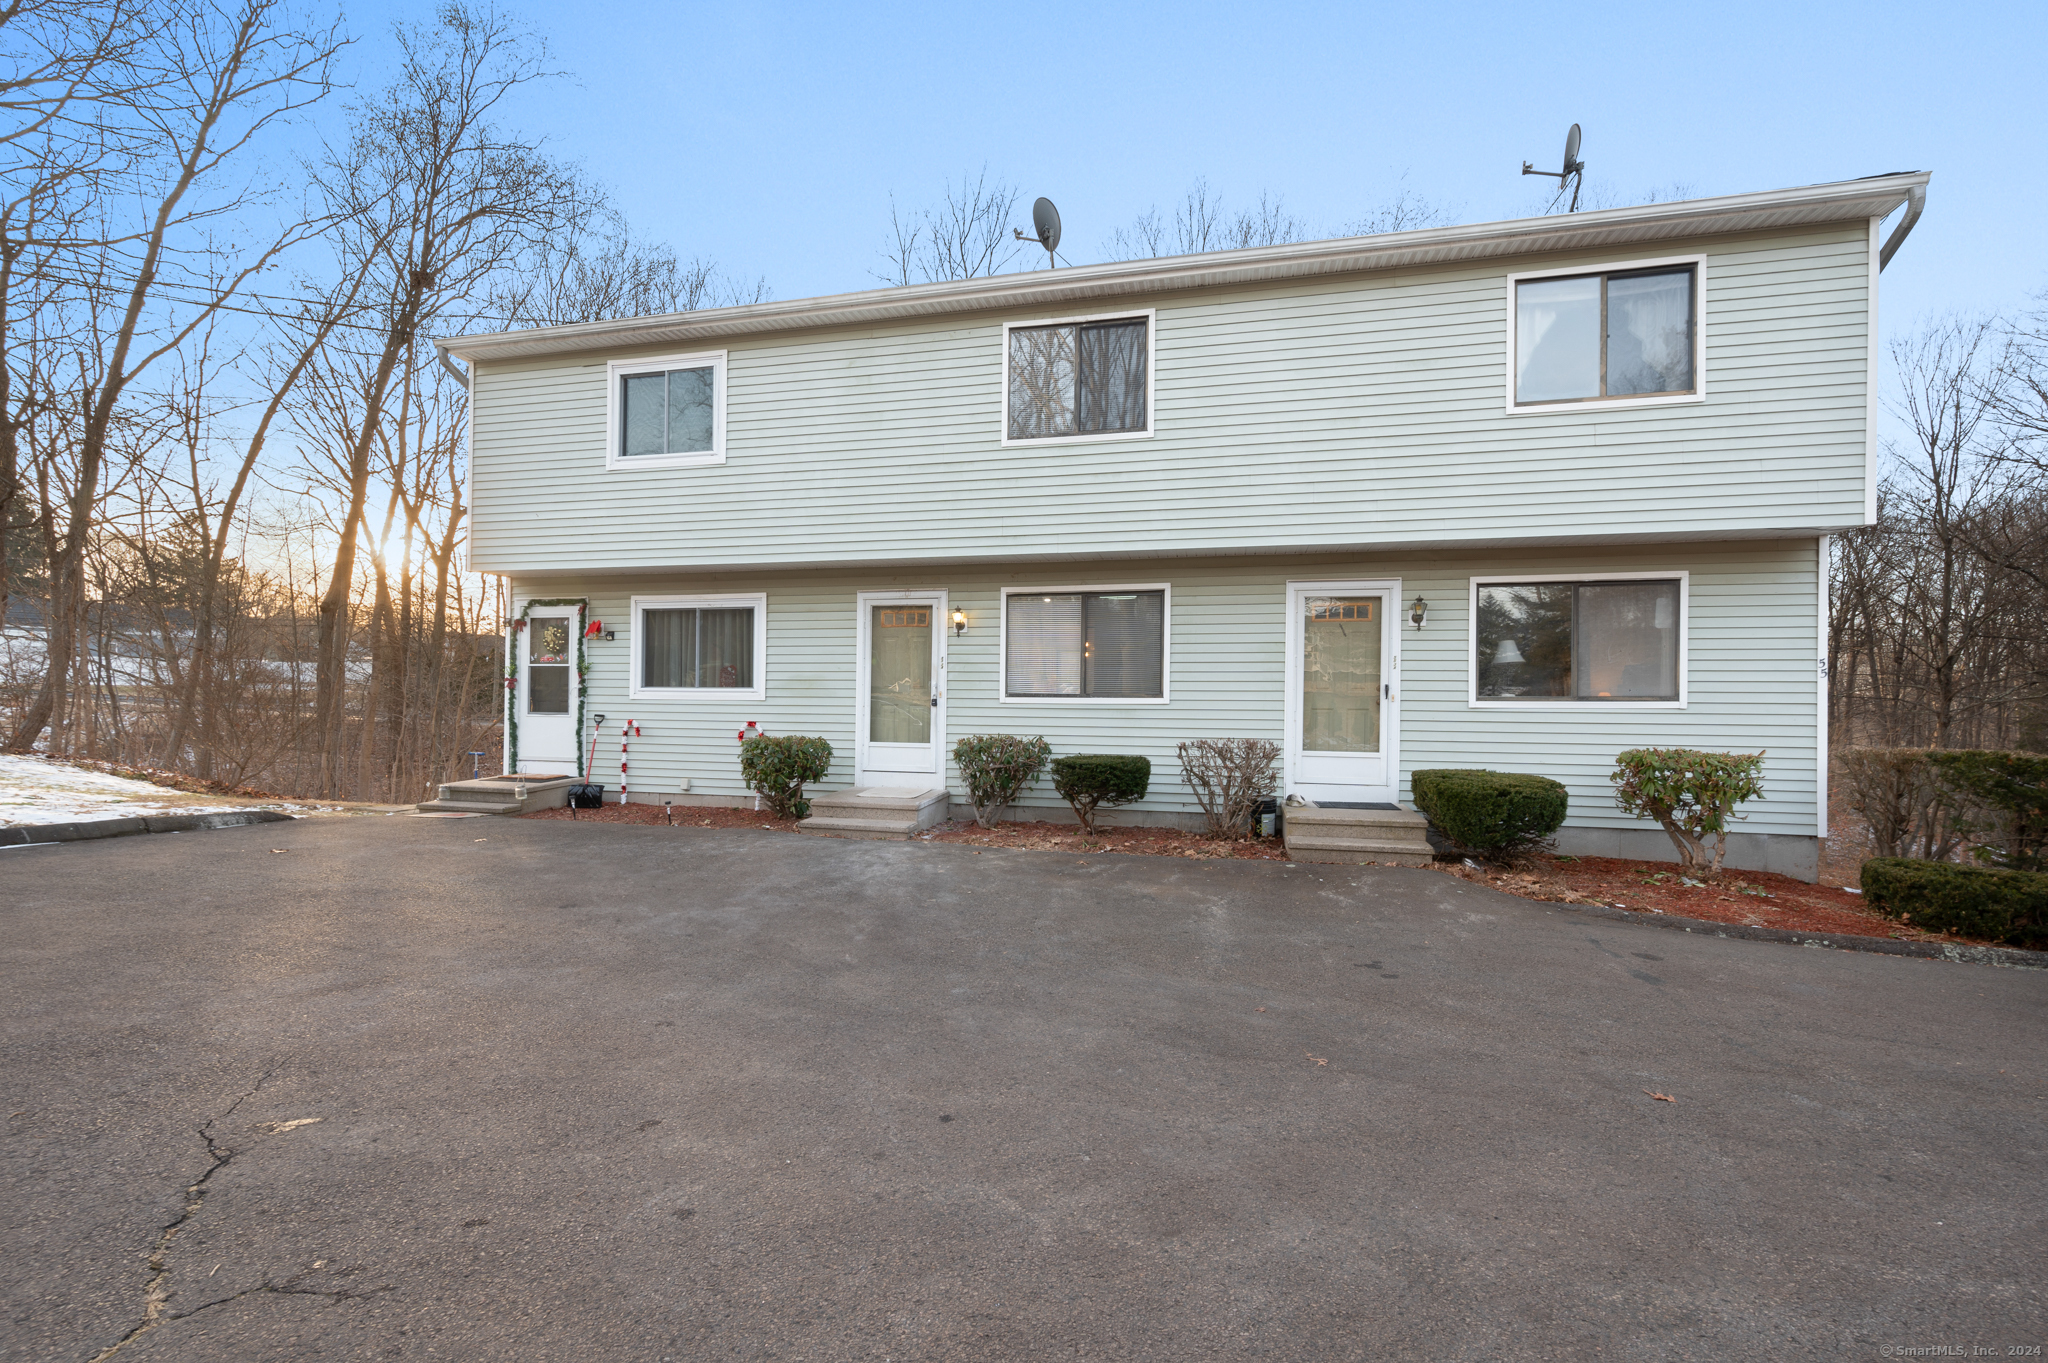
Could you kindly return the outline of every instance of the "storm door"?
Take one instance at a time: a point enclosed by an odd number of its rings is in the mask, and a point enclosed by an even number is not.
[[[575,661],[581,612],[575,607],[536,609],[528,615],[522,638],[514,635],[520,656],[517,758],[520,772],[574,775],[577,770]]]
[[[868,593],[858,594],[860,621],[857,739],[859,750],[856,778],[862,784],[927,788],[944,782],[946,594],[942,592]]]
[[[1398,785],[1397,740],[1398,582],[1350,582],[1290,583],[1288,632],[1287,791],[1321,803],[1393,803]]]

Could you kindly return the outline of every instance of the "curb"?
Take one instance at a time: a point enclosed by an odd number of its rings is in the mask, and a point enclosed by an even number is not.
[[[258,810],[180,815],[161,815],[0,828],[0,847],[45,845],[119,837],[131,835],[209,830],[291,820],[293,816],[279,812]]]
[[[1588,916],[1726,938],[2005,967],[2048,971],[2048,952],[1996,946],[1887,939],[1849,935],[1820,934],[1784,929],[1728,924],[1664,914],[1653,914],[1600,906],[1550,902],[1551,907]]]

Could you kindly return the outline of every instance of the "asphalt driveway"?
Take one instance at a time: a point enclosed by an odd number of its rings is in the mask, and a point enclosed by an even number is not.
[[[152,1359],[1167,1359],[1879,1357],[1887,1349],[2047,1344],[2048,974],[1704,938],[1587,918],[1423,871],[1017,852],[540,821],[386,819],[313,822],[0,852],[7,1105],[4,1358]]]

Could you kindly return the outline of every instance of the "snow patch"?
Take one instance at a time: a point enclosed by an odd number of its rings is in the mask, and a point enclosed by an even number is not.
[[[35,757],[0,754],[0,827],[103,820],[175,813],[246,811],[290,808],[280,804],[235,803]]]

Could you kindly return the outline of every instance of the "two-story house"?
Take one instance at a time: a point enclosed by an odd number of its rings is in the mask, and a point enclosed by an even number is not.
[[[1664,834],[1617,811],[1608,779],[1616,752],[1644,745],[1768,752],[1763,791],[1730,843],[1731,864],[1813,876],[1825,824],[1827,537],[1867,522],[1874,511],[1878,274],[1919,213],[1928,176],[1915,174],[1642,207],[1073,268],[447,340],[441,348],[471,366],[473,568],[509,577],[513,604],[506,769],[580,773],[597,712],[608,718],[596,779],[614,779],[619,723],[632,720],[631,797],[739,804],[738,730],[824,735],[836,749],[831,784],[959,790],[949,751],[967,733],[1043,734],[1056,752],[1142,752],[1155,764],[1151,794],[1125,818],[1183,821],[1196,811],[1174,753],[1184,738],[1262,736],[1283,746],[1285,791],[1328,803],[1406,802],[1413,769],[1480,766],[1554,776],[1572,791],[1564,850],[1668,857]],[[1043,784],[1020,813],[1068,817]]]

